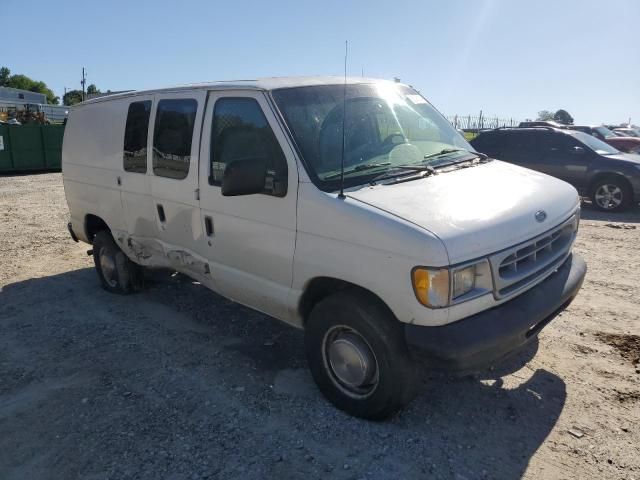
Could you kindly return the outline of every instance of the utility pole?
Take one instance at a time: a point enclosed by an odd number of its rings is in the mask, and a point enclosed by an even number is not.
[[[67,88],[65,85],[64,90],[64,95],[62,101],[63,107],[65,104],[65,99],[67,92]]]
[[[83,101],[86,100],[86,88],[85,90],[86,82],[86,78],[85,69],[83,66],[82,71],[82,77],[81,81],[82,89],[82,99]]]

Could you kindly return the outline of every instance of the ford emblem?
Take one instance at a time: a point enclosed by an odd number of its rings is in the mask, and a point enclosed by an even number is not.
[[[544,210],[540,210],[535,213],[535,218],[537,222],[541,223],[545,221],[547,217],[547,215],[545,211]]]

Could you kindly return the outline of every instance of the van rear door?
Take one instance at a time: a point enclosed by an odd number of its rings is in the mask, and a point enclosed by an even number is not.
[[[153,95],[143,95],[134,97],[125,105],[126,117],[124,133],[121,181],[121,196],[124,216],[130,237],[136,242],[156,238],[158,231],[156,224],[153,220],[154,207],[150,189],[149,175],[150,171],[149,163],[150,151],[148,147],[152,142],[151,117],[153,105]]]

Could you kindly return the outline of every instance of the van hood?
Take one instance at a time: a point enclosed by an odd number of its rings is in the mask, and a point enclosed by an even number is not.
[[[448,253],[450,263],[454,264],[487,255],[512,246],[549,230],[569,217],[579,205],[579,198],[576,190],[568,183],[541,173],[496,160],[488,163],[438,174],[420,179],[397,184],[368,186],[346,193],[349,197],[400,217],[429,231],[441,239]],[[547,214],[543,222],[536,221],[536,213],[541,210]]]

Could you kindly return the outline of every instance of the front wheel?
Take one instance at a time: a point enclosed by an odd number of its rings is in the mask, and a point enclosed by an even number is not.
[[[322,392],[335,406],[354,416],[376,420],[384,419],[406,406],[419,391],[419,378],[416,365],[409,355],[401,325],[378,300],[360,292],[339,292],[320,301],[313,309],[308,319],[305,331],[305,347],[309,366],[315,381]]]
[[[612,212],[623,210],[631,204],[632,198],[632,192],[628,185],[622,180],[616,177],[606,177],[596,182],[593,187],[591,193],[592,204],[599,210]]]

